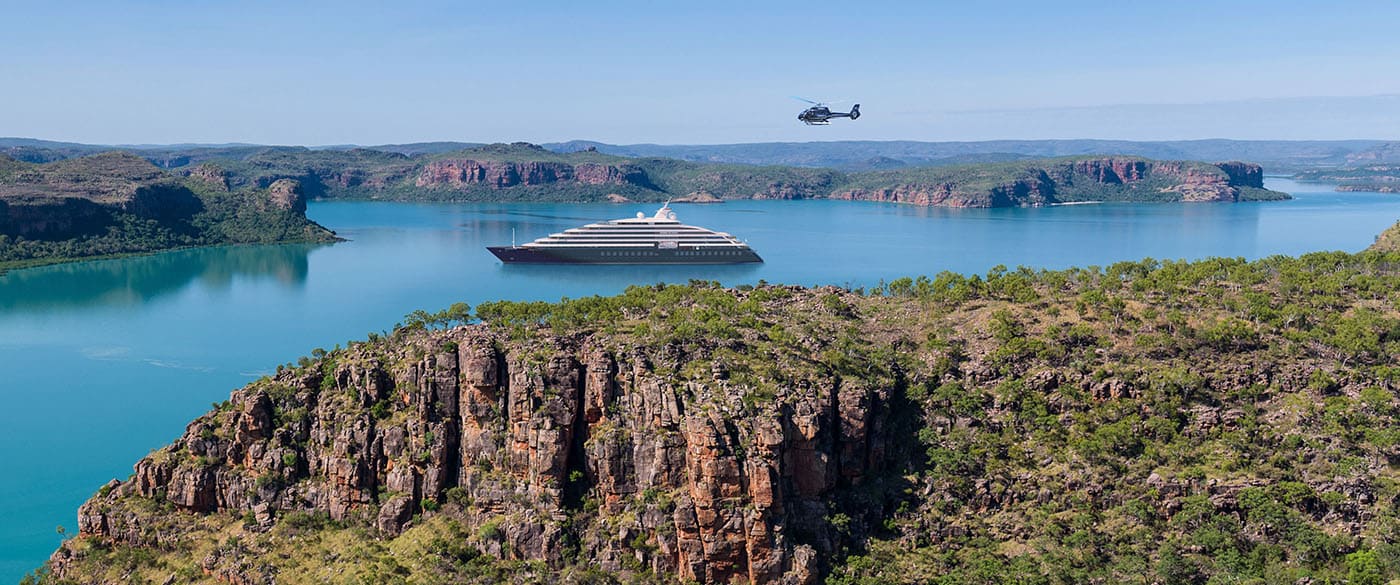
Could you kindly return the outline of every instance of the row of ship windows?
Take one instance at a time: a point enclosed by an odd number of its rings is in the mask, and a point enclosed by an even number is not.
[[[737,256],[743,252],[736,250],[690,251],[683,250],[675,252],[678,256]],[[603,251],[602,255],[606,257],[620,257],[653,256],[659,255],[656,251],[636,250],[629,250],[627,251]]]
[[[574,228],[569,228],[568,231],[622,230],[656,230],[679,231],[710,231],[706,229],[694,226],[666,225],[647,224],[643,225],[633,224],[635,225],[591,225]]]
[[[737,250],[718,250],[714,251],[678,251],[676,255],[685,256],[736,256],[741,254],[741,252]]]

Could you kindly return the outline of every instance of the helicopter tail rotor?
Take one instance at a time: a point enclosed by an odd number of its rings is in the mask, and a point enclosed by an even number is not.
[[[850,112],[850,119],[854,120],[860,117],[859,104],[854,104]]]

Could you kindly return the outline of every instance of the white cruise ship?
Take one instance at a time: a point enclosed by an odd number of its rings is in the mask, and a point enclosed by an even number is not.
[[[650,218],[639,212],[636,217],[590,224],[550,235],[519,246],[488,247],[489,251],[505,263],[648,264],[727,264],[762,262],[761,258],[746,244],[729,234],[680,223],[669,204],[664,205]]]

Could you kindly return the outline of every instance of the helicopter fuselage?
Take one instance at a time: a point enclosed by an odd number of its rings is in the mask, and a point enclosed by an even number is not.
[[[828,107],[820,105],[811,107],[805,110],[798,115],[798,119],[808,125],[829,125],[831,119],[836,118],[849,118],[853,120],[860,116],[859,105],[855,104],[850,112],[832,112]]]

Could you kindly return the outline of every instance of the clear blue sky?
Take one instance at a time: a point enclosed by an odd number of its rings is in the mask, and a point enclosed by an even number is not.
[[[117,2],[3,2],[0,20],[0,135],[102,143],[243,142],[314,145],[438,140],[543,142],[578,138],[615,142],[697,143],[857,139],[970,140],[1012,138],[1400,138],[1400,1],[1234,1],[728,2],[230,2],[208,0]],[[809,129],[794,119],[801,106],[790,95],[859,101],[866,116],[856,122]]]

